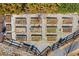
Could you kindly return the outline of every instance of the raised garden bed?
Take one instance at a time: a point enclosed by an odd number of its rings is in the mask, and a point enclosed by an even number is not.
[[[23,41],[27,41],[27,36],[25,35],[16,35],[16,41],[23,42]]]
[[[57,20],[58,21],[56,17],[47,17],[47,24],[57,24]]]
[[[47,27],[47,33],[56,33],[56,31],[57,27],[56,27],[51,26]]]
[[[40,35],[32,35],[31,38],[32,41],[40,41],[42,38],[42,36]]]
[[[11,15],[7,15],[5,16],[6,22],[9,22],[10,24],[11,20]]]
[[[11,31],[11,24],[6,24],[6,29],[7,31]]]
[[[57,37],[58,36],[52,35],[47,35],[47,40],[50,41],[56,41]]]
[[[72,24],[72,18],[65,17],[61,18],[63,19],[63,24]]]
[[[63,32],[66,33],[72,32],[72,27],[67,26],[63,26]]]
[[[34,33],[40,33],[41,31],[41,27],[37,26],[36,27],[34,26],[31,27],[31,32]]]
[[[31,17],[31,24],[41,24],[41,19],[37,17]]]
[[[23,25],[27,24],[27,22],[26,18],[16,18],[16,24],[25,24]]]
[[[27,33],[27,28],[24,26],[16,26],[15,32],[18,33]]]

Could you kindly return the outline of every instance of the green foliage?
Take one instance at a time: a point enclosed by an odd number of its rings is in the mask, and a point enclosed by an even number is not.
[[[26,13],[55,13],[57,11],[57,7],[56,4],[51,4],[47,3],[49,4],[43,3],[44,4],[40,3],[39,4],[37,3],[32,3],[25,5],[25,8],[24,6]]]
[[[57,12],[64,13],[75,13],[75,12],[79,13],[79,3],[63,3],[59,5],[59,11]]]
[[[0,3],[0,14],[14,14],[27,13],[72,13],[76,12],[79,13],[79,3]]]
[[[53,13],[57,12],[58,8],[57,10],[57,7],[55,3],[53,4],[51,4],[47,3],[49,4],[43,3],[44,4],[40,3],[15,3],[17,4],[11,3],[13,4],[9,3],[4,3],[6,4],[2,3],[0,5],[0,14],[14,14],[27,13]]]

